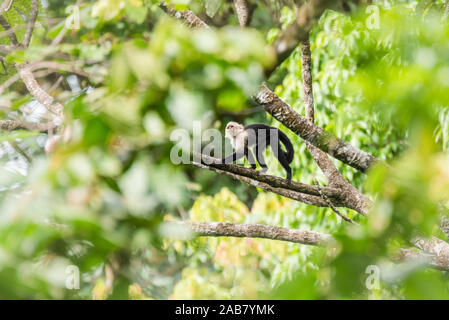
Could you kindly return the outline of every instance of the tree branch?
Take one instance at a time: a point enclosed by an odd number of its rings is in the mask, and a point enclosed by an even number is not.
[[[22,79],[31,95],[35,97],[37,101],[44,105],[48,110],[58,116],[60,122],[62,123],[64,119],[64,109],[61,103],[55,101],[55,99],[42,89],[36,80],[31,70],[30,66],[26,64],[22,64],[17,66],[18,71],[21,78]]]
[[[51,72],[56,72],[60,70],[71,73],[88,78],[90,76],[88,72],[74,68],[71,64],[60,63],[51,61],[39,61],[41,62],[30,63],[29,65],[30,71],[34,72],[35,71],[41,69],[49,69],[54,70]],[[6,80],[4,83],[0,85],[0,95],[10,86],[15,82],[20,79],[19,72]]]
[[[339,139],[317,126],[311,123],[304,117],[299,114],[277,96],[264,84],[263,84],[260,90],[255,97],[256,102],[263,106],[266,111],[279,121],[306,141],[337,159],[364,173],[373,165],[378,161],[375,157]]]
[[[366,154],[366,157],[371,157],[372,161],[366,167],[364,171],[374,162],[375,158],[339,140],[331,135],[320,128],[310,123],[304,118],[298,114],[276,96],[263,84],[262,89],[256,96],[256,101],[263,106],[266,111],[273,115],[277,119],[296,133],[301,132],[303,133],[302,138],[309,135],[307,133],[308,127],[302,130],[295,131],[295,130],[288,126],[286,122],[281,121],[280,118],[283,118],[281,111],[276,112],[275,108],[270,108],[271,102],[273,99],[270,100],[270,103],[266,103],[262,98],[270,97],[273,96],[277,99],[282,103],[284,108],[292,114],[293,120],[294,124],[297,120],[293,117],[299,116],[299,120],[303,120],[303,125],[308,123],[310,127],[310,124],[314,129],[319,131],[320,135],[312,135],[312,138],[315,138],[315,143],[320,142],[318,148],[319,146],[326,147],[331,152],[339,151],[340,152],[344,151],[349,147],[359,152],[355,154]],[[360,213],[365,214],[368,212],[371,201],[362,194],[354,187],[350,185],[352,188],[347,187],[347,188],[340,190],[340,194],[344,197],[346,205],[345,206],[349,208],[353,209]],[[339,174],[338,170],[329,170],[325,172],[330,176],[333,176],[331,181],[336,182],[338,181],[342,183],[346,180]],[[321,206],[323,206],[323,201],[318,201],[315,199],[310,199],[308,196],[306,200],[303,195],[301,196],[296,195],[296,200],[311,204],[315,203]],[[357,158],[349,158],[353,157],[354,153],[351,153],[348,155],[343,154],[343,158],[352,160],[349,163],[357,163],[359,159]],[[257,186],[258,183],[254,181],[255,179],[251,180],[245,179],[247,183]],[[339,148],[335,147],[335,142],[339,142],[343,145]],[[230,174],[225,172],[229,171],[229,168],[220,171],[230,176]],[[321,139],[328,136],[334,139],[329,139],[321,141]],[[233,175],[234,179],[245,180],[237,176]],[[204,166],[203,164],[202,168],[207,168],[212,170],[210,166]],[[171,15],[177,14],[175,10],[172,10]],[[324,201],[325,205],[324,206],[329,206],[328,205],[327,201]],[[221,169],[216,167],[214,171],[218,172],[217,169]],[[292,197],[292,195],[290,194],[285,196]],[[361,160],[366,160],[363,156]],[[331,160],[327,159],[327,164]],[[280,117],[277,117],[273,114],[276,114]],[[269,190],[267,188],[265,185],[265,190]],[[313,145],[313,141],[308,141],[311,142]],[[313,105],[313,99],[312,101],[312,107]],[[325,168],[324,164],[322,168]],[[274,181],[271,178],[270,181]],[[275,193],[282,194],[277,192]],[[324,159],[322,162],[324,163]],[[269,112],[272,111],[273,113]],[[317,153],[318,151],[314,152]]]
[[[301,41],[307,40],[309,32],[327,8],[335,7],[336,0],[309,0],[297,9],[297,15],[295,21],[289,26],[284,31],[275,41],[272,46],[273,47],[277,57],[277,62],[271,69],[264,71],[268,77],[274,70],[279,65],[290,56],[291,52],[299,45]]]
[[[442,231],[446,236],[448,239],[449,237],[449,218],[444,216],[441,218],[440,227]]]
[[[314,121],[314,108],[313,85],[311,69],[311,57],[310,42],[307,34],[307,39],[301,42],[302,77],[303,83],[304,99],[306,119],[313,123]],[[337,186],[347,187],[349,183],[339,172],[333,163],[324,152],[307,142],[306,141],[306,146],[317,164],[320,168],[328,180],[329,184]]]
[[[346,191],[346,193],[349,197],[348,202],[353,203],[360,203],[362,211],[366,212],[368,207],[371,205],[371,201],[343,177],[334,164],[325,153],[308,142],[306,142],[306,146],[317,164],[328,180],[329,186],[334,186]],[[310,42],[307,34],[307,39],[301,42],[302,75],[304,95],[305,109],[306,119],[312,123],[314,122],[314,108],[313,85],[311,69],[311,57]],[[354,222],[340,213],[337,208],[335,208],[329,199],[329,206],[346,221]],[[322,197],[326,200],[324,193]],[[315,182],[318,186],[318,181]]]
[[[322,194],[326,195],[336,207],[345,207],[366,215],[368,208],[361,205],[360,201],[354,202],[354,198],[344,190],[331,187],[320,187],[291,181],[290,184],[287,180],[277,177],[264,174],[258,171],[233,164],[221,164],[220,160],[206,155],[194,154],[194,160],[193,164],[198,167],[208,169],[218,173],[227,175],[237,180],[243,181],[249,184],[262,189],[279,194],[304,203],[321,207],[329,207],[329,202],[322,198]]]
[[[188,25],[189,27],[198,28],[209,28],[209,26],[194,14],[193,11],[189,10],[178,11],[174,9],[169,7],[168,8],[166,4],[160,4],[159,7],[165,12],[169,15],[178,19],[184,20]]]
[[[303,193],[288,189],[285,188],[275,187],[266,182],[261,181],[254,178],[237,174],[221,169],[216,168],[215,165],[206,165],[202,163],[194,162],[193,161],[193,165],[204,169],[208,169],[217,173],[229,176],[237,180],[242,181],[251,185],[255,187],[287,197],[294,200],[302,202],[307,204],[316,206],[321,207],[328,207],[328,203],[321,198],[321,197]],[[258,171],[252,170],[256,172]]]
[[[170,222],[178,225],[185,226],[197,236],[214,237],[239,237],[260,238],[283,241],[308,245],[326,247],[333,243],[335,240],[332,235],[311,231],[272,226],[253,224],[243,224],[219,222]],[[429,254],[424,253],[409,249],[401,249],[400,260],[430,258],[429,265],[437,269],[449,271],[449,252],[447,249],[438,251],[436,247],[441,246],[441,239],[431,238],[433,239],[421,239],[423,246]]]
[[[432,236],[431,238],[427,239],[422,238],[418,238],[412,241],[415,247],[425,252],[429,253],[433,255],[432,259],[433,263],[437,266],[441,266],[445,270],[449,265],[449,243],[437,238]]]
[[[39,123],[29,122],[17,120],[0,120],[0,130],[7,131],[18,130],[22,129],[27,130],[43,132],[46,132],[51,129],[55,128],[55,125],[52,123]]]
[[[2,13],[8,11],[11,5],[13,0],[3,0],[1,4],[0,5],[0,13]]]
[[[257,5],[249,2],[251,1],[243,0],[234,0],[234,5],[237,16],[241,27],[244,27],[250,24],[252,16],[252,14],[256,6]]]
[[[352,224],[356,224],[353,220],[347,217],[340,212],[333,204],[324,193],[321,192],[321,189],[317,180],[315,178],[315,182],[318,187],[319,188],[321,197],[326,201],[331,209],[339,216],[344,220]]]
[[[1,13],[0,16],[0,24],[6,32],[8,32],[8,37],[10,38],[11,45],[17,46],[19,43],[16,36],[14,32],[9,32],[11,29],[11,27],[8,22]]]

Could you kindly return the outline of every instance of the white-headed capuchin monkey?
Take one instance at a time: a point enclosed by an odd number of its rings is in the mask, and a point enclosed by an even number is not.
[[[270,145],[274,154],[287,173],[286,179],[291,182],[292,171],[290,165],[293,159],[294,153],[293,145],[287,136],[283,132],[276,128],[263,124],[253,124],[245,126],[235,122],[229,122],[226,127],[226,132],[225,137],[230,139],[233,148],[236,151],[231,155],[222,159],[222,163],[229,164],[245,156],[250,164],[252,169],[256,169],[256,164],[252,152],[248,147],[254,147],[256,158],[263,172],[268,170],[263,153],[268,144]],[[279,142],[282,142],[286,149],[286,151],[283,150]]]

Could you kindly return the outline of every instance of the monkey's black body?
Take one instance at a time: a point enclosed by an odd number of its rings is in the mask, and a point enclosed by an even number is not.
[[[268,170],[263,153],[266,147],[270,145],[271,149],[278,160],[287,173],[286,179],[291,182],[292,170],[289,164],[293,161],[294,151],[293,146],[290,140],[283,132],[276,128],[263,124],[252,124],[244,127],[244,128],[248,135],[244,147],[222,160],[225,163],[231,163],[245,156],[250,164],[252,169],[256,169],[256,163],[252,151],[248,148],[253,146],[257,161],[264,172]],[[280,143],[281,141],[287,151],[283,150]]]

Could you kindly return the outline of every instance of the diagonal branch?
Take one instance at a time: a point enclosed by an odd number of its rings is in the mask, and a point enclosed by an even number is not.
[[[0,52],[3,53],[8,54],[15,50],[17,47],[13,45],[4,45],[0,44]]]
[[[290,184],[287,180],[273,176],[264,174],[258,171],[233,164],[221,164],[219,159],[203,155],[194,154],[194,160],[193,164],[198,167],[208,169],[226,175],[254,186],[304,203],[321,207],[329,207],[329,202],[322,198],[322,194],[326,195],[336,207],[345,207],[356,211],[362,214],[366,214],[369,209],[362,206],[359,201],[355,201],[345,190],[338,189],[331,187],[320,187],[291,181]],[[201,163],[196,160],[201,158]]]
[[[315,182],[318,187],[319,188],[321,197],[326,201],[331,209],[339,216],[344,220],[352,224],[356,224],[353,220],[347,217],[340,212],[333,204],[326,195],[322,192],[318,182],[315,178]]]
[[[310,42],[307,34],[307,40],[301,42],[302,75],[304,95],[304,99],[306,119],[313,123],[314,121],[314,108],[313,85],[311,69],[311,57]],[[333,163],[324,152],[310,144],[309,142],[306,142],[306,146],[317,164],[325,175],[330,185],[341,186],[348,186],[348,182],[339,172]]]
[[[0,130],[6,131],[19,130],[21,129],[34,131],[45,132],[54,128],[56,126],[52,123],[39,123],[29,122],[18,120],[0,120]]]
[[[255,97],[256,102],[263,106],[266,111],[283,124],[306,141],[337,159],[364,173],[373,165],[378,161],[375,157],[341,140],[310,122],[304,117],[299,114],[283,101],[264,84],[263,84],[260,90]]]
[[[2,14],[0,14],[0,24],[6,32],[8,32],[8,37],[9,37],[11,44],[12,45],[16,46],[20,44],[19,43],[16,36],[14,32],[9,32],[11,29],[11,27],[7,20],[6,20]]]

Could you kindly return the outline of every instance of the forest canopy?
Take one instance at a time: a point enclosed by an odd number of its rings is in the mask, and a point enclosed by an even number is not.
[[[449,2],[440,0],[308,0],[301,1],[207,0],[1,0],[0,13],[0,299],[449,299]],[[285,179],[285,171],[269,148],[264,152],[269,171],[253,170],[245,159],[231,165],[216,160],[233,150],[225,134],[226,123],[232,121],[246,125],[262,123],[281,129],[293,143],[292,183]]]

